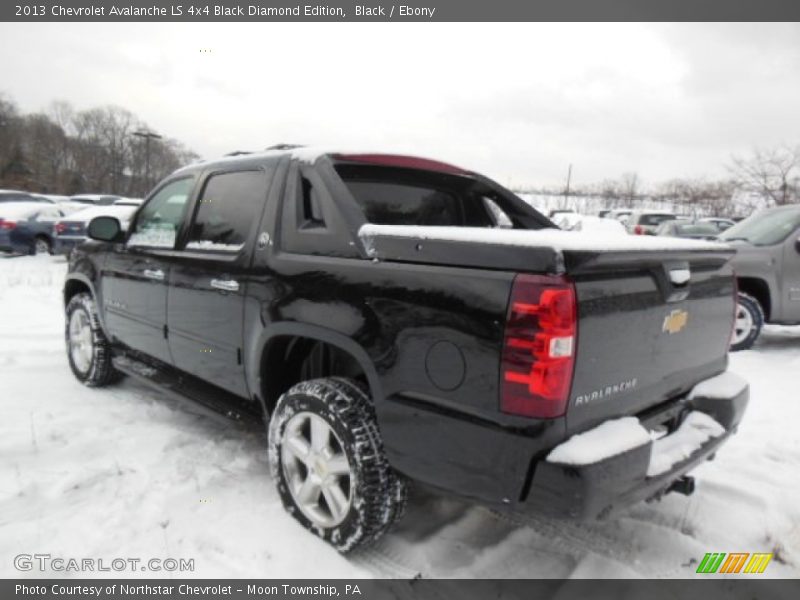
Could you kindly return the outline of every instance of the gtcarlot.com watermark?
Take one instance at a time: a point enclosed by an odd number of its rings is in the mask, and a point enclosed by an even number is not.
[[[118,557],[109,559],[98,558],[55,557],[50,554],[19,554],[14,557],[14,566],[18,571],[65,572],[73,572],[77,573],[90,572],[113,572],[136,571],[169,572],[193,572],[195,567],[194,559],[174,558],[156,558]]]

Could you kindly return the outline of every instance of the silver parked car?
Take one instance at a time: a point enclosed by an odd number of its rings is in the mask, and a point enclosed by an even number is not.
[[[739,299],[731,345],[732,351],[750,348],[757,338],[764,323],[791,325],[800,324],[800,205],[790,205],[760,211],[723,232],[718,239],[736,247],[737,253],[733,261],[739,288]]]
[[[654,235],[657,228],[662,222],[679,218],[675,214],[663,211],[641,210],[632,211],[625,224],[629,233],[637,235]]]

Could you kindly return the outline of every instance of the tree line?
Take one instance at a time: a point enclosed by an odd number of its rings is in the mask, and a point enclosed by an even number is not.
[[[783,145],[772,148],[755,148],[746,156],[733,156],[726,168],[728,177],[719,180],[676,178],[659,184],[647,186],[636,173],[627,173],[618,178],[580,186],[566,184],[559,188],[551,188],[520,190],[524,192],[561,197],[559,208],[572,208],[582,212],[590,212],[600,199],[606,208],[650,208],[656,205],[672,205],[689,215],[697,213],[712,216],[746,216],[759,208],[796,203],[800,202],[800,146]]]
[[[130,111],[114,105],[77,110],[67,102],[56,101],[44,112],[23,114],[12,100],[0,92],[0,188],[63,195],[83,193],[102,193],[143,198],[155,183],[179,167],[199,159],[198,155],[177,140],[143,136],[152,132],[146,123]]]

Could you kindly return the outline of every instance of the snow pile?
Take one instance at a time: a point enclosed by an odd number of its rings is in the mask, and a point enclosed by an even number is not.
[[[792,424],[800,419],[796,374],[800,364],[800,328],[768,325],[753,350],[730,355],[732,369],[749,379],[754,406],[712,462],[704,462],[691,472],[698,477],[694,496],[666,495],[660,502],[640,503],[603,522],[577,523],[531,515],[522,520],[505,518],[474,503],[432,493],[414,485],[406,516],[385,538],[366,550],[345,558],[297,525],[284,510],[269,474],[265,437],[208,419],[129,378],[110,388],[92,389],[77,383],[66,363],[61,292],[66,264],[63,257],[38,256],[0,259],[0,446],[0,577],[79,577],[78,573],[19,573],[12,564],[16,554],[40,552],[62,557],[91,557],[109,562],[116,557],[195,558],[194,573],[86,573],[86,577],[169,577],[356,578],[366,577],[503,578],[709,577],[695,573],[698,563],[709,550],[778,553],[761,577],[796,578],[800,575],[800,441]],[[418,435],[441,435],[441,431],[420,422]]]
[[[609,420],[594,428],[583,433],[573,436],[567,441],[559,445],[550,452],[546,459],[548,462],[573,465],[586,465],[596,463],[650,442],[650,434],[635,417],[624,417],[619,419]]]
[[[727,371],[719,375],[706,380],[695,386],[689,394],[689,400],[697,397],[714,398],[727,398],[735,396],[742,392],[749,384],[739,376],[732,372]]]
[[[365,224],[359,229],[359,235],[371,257],[375,255],[374,241],[378,238],[387,237],[476,243],[538,248],[549,248],[558,251],[624,251],[719,250],[727,247],[719,243],[657,236],[616,235],[605,232],[578,232],[553,229],[530,230],[468,227],[391,225]]]
[[[669,435],[654,441],[647,473],[649,477],[657,476],[668,471],[676,464],[688,458],[710,439],[725,434],[725,429],[709,415],[694,410],[685,419],[676,431]]]

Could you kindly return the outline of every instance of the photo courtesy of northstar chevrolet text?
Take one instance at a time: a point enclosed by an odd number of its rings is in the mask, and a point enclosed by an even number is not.
[[[774,21],[728,23],[732,9],[690,23],[672,7],[586,8],[477,4],[185,4],[99,1],[88,4],[19,5],[0,9],[0,433],[0,569],[9,596],[142,597],[165,595],[427,597],[552,596],[555,587],[515,588],[540,580],[668,580],[660,592],[684,596],[705,580],[706,594],[740,598],[788,597],[800,574],[800,461],[796,367],[800,358],[800,24]],[[592,587],[564,587],[561,594],[585,597],[605,589],[599,581]]]

